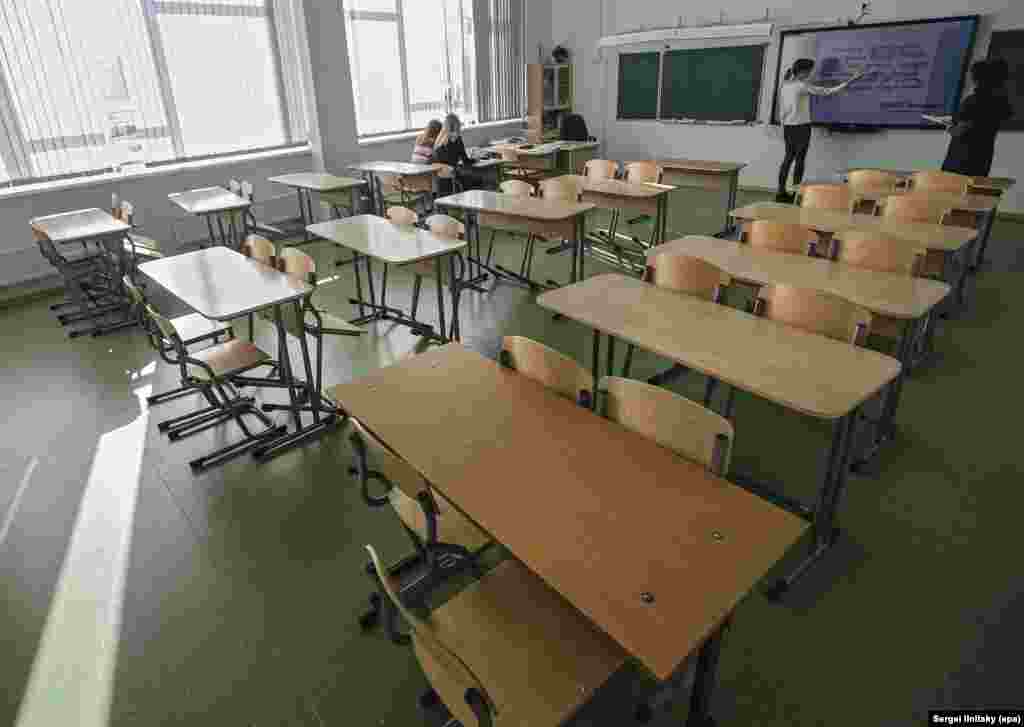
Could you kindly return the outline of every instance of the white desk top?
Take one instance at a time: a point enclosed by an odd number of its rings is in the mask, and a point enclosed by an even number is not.
[[[139,266],[140,271],[198,313],[209,319],[223,321],[238,317],[257,310],[300,298],[312,292],[313,287],[221,245],[206,249],[147,262]]]
[[[168,199],[189,214],[201,215],[247,208],[252,205],[249,201],[221,187],[214,187],[191,190],[185,192],[168,194]]]
[[[332,191],[360,186],[366,184],[365,180],[348,177],[340,177],[326,173],[312,172],[300,172],[270,177],[268,181],[286,186],[317,191]]]
[[[34,218],[30,222],[31,226],[54,243],[67,243],[126,231],[131,228],[128,224],[115,218],[106,211],[96,208],[90,208]]]
[[[429,259],[459,251],[466,247],[466,241],[452,238],[437,236],[426,230],[408,225],[397,225],[384,218],[373,215],[359,215],[310,225],[306,229],[311,233],[359,253],[386,263],[400,265]]]
[[[868,270],[844,265],[827,259],[756,249],[747,244],[703,236],[687,236],[655,247],[646,256],[650,265],[660,255],[683,254],[700,258],[718,267],[736,279],[759,285],[787,284],[824,291],[841,297],[880,315],[901,319],[917,319],[944,299],[951,289],[948,284],[934,280]]]
[[[441,164],[419,164],[408,162],[378,161],[351,164],[349,168],[360,171],[407,176],[433,175],[446,166]]]
[[[510,195],[483,190],[471,190],[440,198],[435,201],[435,206],[458,208],[537,220],[565,220],[584,213],[596,206],[589,203],[573,203],[556,200],[548,200]]]

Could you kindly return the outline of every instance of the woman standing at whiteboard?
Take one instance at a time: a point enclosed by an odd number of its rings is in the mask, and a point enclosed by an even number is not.
[[[802,182],[806,158],[811,138],[811,96],[830,96],[844,90],[854,81],[863,76],[863,71],[837,86],[825,87],[812,85],[809,81],[816,62],[808,58],[799,58],[786,72],[780,94],[780,120],[783,126],[785,146],[785,155],[779,170],[777,202],[792,202],[792,196],[787,193],[787,183],[791,166],[793,167],[793,181],[796,186]]]
[[[1001,125],[1012,116],[1013,110],[1006,93],[1005,86],[1008,79],[1008,64],[1003,60],[998,59],[990,61],[978,61],[971,66],[971,74],[976,88],[963,102],[957,114],[953,116],[952,123],[948,128],[951,138],[942,170],[970,176],[989,176],[993,158],[995,139]]]

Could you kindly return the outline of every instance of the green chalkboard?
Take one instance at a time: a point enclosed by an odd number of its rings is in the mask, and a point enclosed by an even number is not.
[[[658,89],[658,78],[660,58],[660,52],[619,54],[618,119],[654,119],[657,115]]]
[[[764,46],[722,47],[665,51],[661,118],[730,121],[756,121],[764,60]]]

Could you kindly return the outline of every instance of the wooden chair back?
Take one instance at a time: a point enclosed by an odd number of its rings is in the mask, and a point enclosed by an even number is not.
[[[761,287],[755,302],[755,314],[813,333],[857,345],[863,345],[868,335],[871,317],[868,311],[842,298],[817,290],[786,285],[775,285]]]
[[[720,300],[722,289],[731,282],[730,277],[719,268],[703,259],[680,253],[668,253],[654,256],[648,260],[647,280],[657,286],[708,300]]]
[[[931,196],[924,194],[902,194],[886,197],[879,201],[878,208],[881,215],[885,217],[908,222],[921,222],[935,224],[942,224],[948,210],[944,203],[937,203]]]
[[[888,171],[868,169],[851,170],[847,176],[848,184],[853,193],[868,192],[877,193],[881,192],[894,193],[903,185],[904,180],[901,176]]]
[[[594,382],[592,374],[574,360],[540,343],[528,338],[519,336],[504,336],[502,344],[501,363],[526,377],[536,381],[557,394],[582,404],[588,404],[593,394]]]
[[[915,247],[902,240],[885,236],[871,231],[857,230],[845,230],[834,236],[834,251],[833,258],[838,262],[851,266],[875,271],[909,275],[913,276],[919,273],[926,251]]]
[[[350,441],[356,451],[356,461],[357,471],[363,480],[373,472],[384,479],[386,485],[396,488],[415,502],[424,491],[429,492],[429,487],[421,475],[411,466],[372,434],[355,417],[349,417],[349,424],[351,428]]]
[[[413,650],[429,682],[454,718],[464,725],[476,725],[480,722],[466,701],[467,693],[476,692],[485,703],[489,711],[494,712],[493,702],[483,684],[451,647],[441,639],[429,619],[406,607],[398,596],[396,586],[373,546],[366,547],[377,573],[384,592],[412,630]]]
[[[550,178],[542,180],[538,183],[538,196],[545,199],[552,200],[559,200],[571,202],[578,202],[580,195],[580,183],[579,178],[574,175],[566,175],[566,176]]]
[[[533,196],[534,192],[533,186],[527,182],[520,180],[506,180],[499,185],[499,190],[503,193],[519,197],[528,197]]]
[[[266,238],[259,235],[249,234],[242,243],[240,248],[241,254],[269,265],[273,265],[276,252],[274,244]]]
[[[636,380],[618,377],[606,377],[601,380],[600,390],[607,398],[606,417],[690,461],[698,463],[719,476],[725,476],[729,468],[734,431],[732,424],[726,419],[692,400],[660,387]]]
[[[970,185],[971,177],[955,173],[938,170],[927,170],[913,173],[910,178],[910,189],[915,192],[939,192],[959,194],[966,194]]]
[[[589,179],[595,180],[615,179],[618,169],[618,165],[615,161],[603,159],[590,159],[585,162],[583,170],[583,175]]]
[[[289,275],[308,282],[315,282],[316,266],[314,258],[303,251],[293,247],[289,247],[282,250],[276,259],[278,270]]]
[[[851,211],[854,200],[849,186],[845,184],[812,184],[801,187],[799,194],[799,203],[801,207],[842,211]]]
[[[465,232],[465,227],[463,223],[456,219],[448,215],[442,214],[434,214],[426,219],[426,224],[429,230],[433,233],[440,236],[454,238],[463,239]]]
[[[817,234],[809,228],[795,224],[770,220],[752,220],[745,226],[744,239],[751,247],[761,249],[793,254],[808,255],[815,251],[818,240]]]
[[[662,168],[654,161],[636,161],[625,164],[624,180],[631,183],[661,183],[662,179]]]
[[[406,207],[392,206],[386,210],[386,217],[393,223],[407,225],[415,225],[418,221],[418,215],[412,210]]]

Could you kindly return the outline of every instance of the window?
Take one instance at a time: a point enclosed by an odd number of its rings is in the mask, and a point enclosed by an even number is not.
[[[20,183],[105,171],[125,165],[156,163],[306,142],[307,130],[298,52],[300,27],[292,0],[89,0],[30,0],[18,3],[0,2],[0,182]]]
[[[523,0],[345,0],[347,38],[359,137],[363,138],[423,128],[429,120],[454,112],[467,124],[522,116],[523,76],[522,48]]]

